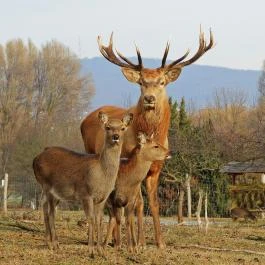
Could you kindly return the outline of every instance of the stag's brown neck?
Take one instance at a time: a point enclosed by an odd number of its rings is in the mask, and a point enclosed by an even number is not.
[[[163,101],[159,103],[161,104],[157,104],[155,109],[153,110],[145,110],[141,101],[140,99],[136,107],[136,118],[134,119],[133,126],[135,131],[142,131],[146,133],[146,134],[150,134],[154,133],[154,137],[156,141],[157,141],[161,144],[164,144],[164,142],[167,136],[168,128],[169,130],[170,118],[170,107],[168,102],[168,98],[167,98]]]

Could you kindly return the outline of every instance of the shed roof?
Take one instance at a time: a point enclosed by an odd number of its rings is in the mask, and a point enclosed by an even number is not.
[[[261,159],[257,160],[255,160],[244,162],[233,161],[223,166],[220,171],[223,173],[231,174],[235,174],[254,173],[265,173],[265,160]]]

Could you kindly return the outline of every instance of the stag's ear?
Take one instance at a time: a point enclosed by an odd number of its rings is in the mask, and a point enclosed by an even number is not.
[[[122,120],[122,121],[125,125],[126,127],[130,125],[133,119],[133,114],[132,113],[129,113],[125,114],[125,115]]]
[[[100,111],[98,114],[98,118],[101,123],[106,124],[108,121],[108,115],[105,113]]]
[[[176,67],[174,68],[169,69],[165,72],[166,82],[167,84],[171,82],[174,82],[179,76],[181,72],[182,68],[178,67]]]
[[[147,140],[147,138],[145,134],[146,133],[144,133],[140,131],[137,133],[137,140],[140,145],[142,145],[146,144]]]
[[[134,69],[123,67],[121,68],[122,72],[128,81],[132,82],[133,83],[138,83],[140,78],[140,71]]]

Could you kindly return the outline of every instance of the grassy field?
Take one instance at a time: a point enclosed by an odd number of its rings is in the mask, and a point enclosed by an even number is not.
[[[60,249],[57,251],[48,250],[44,241],[44,226],[39,212],[29,213],[21,212],[9,212],[8,217],[0,216],[0,264],[10,265],[51,264],[65,265],[102,264],[196,264],[265,264],[265,221],[260,220],[256,223],[251,223],[239,222],[233,223],[230,219],[212,220],[206,235],[203,230],[199,231],[197,227],[193,225],[187,226],[177,226],[175,223],[175,218],[162,218],[162,228],[167,247],[165,250],[157,250],[154,244],[153,235],[153,227],[151,217],[146,218],[145,225],[147,245],[145,249],[136,254],[131,254],[126,251],[126,244],[119,252],[110,246],[106,249],[106,257],[96,257],[92,259],[88,257],[86,243],[86,233],[85,229],[77,226],[77,222],[83,216],[83,212],[66,212],[58,211],[56,224],[60,245]],[[106,223],[104,223],[104,229],[106,229]]]

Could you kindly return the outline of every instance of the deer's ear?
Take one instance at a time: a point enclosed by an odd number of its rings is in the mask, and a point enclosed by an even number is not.
[[[172,68],[166,71],[165,75],[167,84],[171,82],[174,82],[179,76],[181,72],[182,68],[176,67],[174,68]]]
[[[140,78],[140,71],[129,68],[123,67],[121,69],[123,74],[126,78],[129,81],[133,83],[138,83]]]
[[[125,115],[122,120],[122,121],[125,125],[126,127],[130,125],[133,119],[133,114],[132,113],[129,113],[125,114]]]
[[[100,111],[98,114],[98,118],[101,123],[106,124],[108,121],[108,115],[105,113]]]
[[[144,133],[140,131],[137,133],[137,140],[140,145],[142,145],[146,144],[147,140],[147,138],[145,134],[146,133]]]

